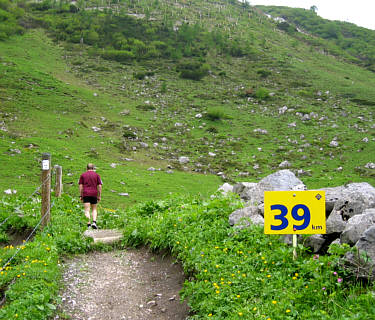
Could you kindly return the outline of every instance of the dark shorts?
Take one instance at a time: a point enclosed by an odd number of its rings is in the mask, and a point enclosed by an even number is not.
[[[83,197],[83,203],[97,204],[97,197],[90,196],[87,196]]]

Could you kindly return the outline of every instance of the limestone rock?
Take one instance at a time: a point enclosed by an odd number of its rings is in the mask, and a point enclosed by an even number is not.
[[[343,186],[339,186],[337,187],[324,188],[318,189],[324,191],[325,191],[326,211],[326,215],[329,216],[329,215],[332,211],[336,202],[342,197],[343,191],[345,187]]]
[[[375,262],[375,225],[373,225],[364,232],[364,233],[356,244],[355,246],[360,250],[364,250],[367,254],[371,259],[374,264]]]
[[[107,230],[103,229],[101,230],[87,230],[84,232],[84,236],[93,239],[94,243],[100,242],[103,243],[113,243],[118,241],[122,239],[122,232],[113,229],[109,229]]]
[[[257,183],[243,182],[242,182],[235,184],[233,187],[233,192],[239,195],[241,199],[246,200],[244,201],[250,200],[252,192],[252,190],[256,187]]]
[[[311,247],[314,253],[318,253],[322,248],[326,241],[326,239],[320,234],[315,234],[305,239],[304,244],[305,247]]]
[[[285,169],[287,170],[281,170],[274,173],[264,178],[253,188],[252,193],[250,198],[250,202],[253,203],[259,204],[264,202],[264,191],[280,191],[299,190],[303,190],[306,188],[302,181],[296,177],[292,171]]]
[[[291,165],[289,161],[286,160],[284,161],[279,164],[279,168],[287,168],[291,167]]]
[[[188,158],[190,157],[183,156],[179,157],[179,160],[178,160],[180,164],[184,164],[189,163],[190,159]]]
[[[218,191],[225,195],[226,195],[230,192],[233,192],[233,186],[228,183],[224,183],[223,185],[219,187]]]
[[[345,229],[341,235],[340,242],[343,243],[347,243],[350,245],[354,245],[360,238],[365,231],[370,227],[375,224],[375,209],[366,209],[363,214],[356,215],[349,219],[346,225]]]
[[[342,216],[339,211],[332,211],[326,222],[326,233],[329,234],[335,233],[339,233],[343,232],[346,226],[346,221],[343,220]]]
[[[360,183],[352,183],[347,185],[342,189],[340,198],[335,202],[334,210],[339,211],[344,219],[348,219],[356,215],[363,213],[364,210],[371,208],[375,208],[375,188],[365,182]]]
[[[263,225],[264,224],[264,220],[262,216],[260,215],[258,207],[253,206],[249,206],[235,211],[229,216],[229,224],[232,226],[237,226],[241,228],[246,227],[250,225],[250,223],[255,224]]]
[[[374,225],[367,229],[355,245],[358,249],[358,254],[349,253],[345,256],[347,265],[353,270],[357,277],[371,280],[375,280],[375,225]]]

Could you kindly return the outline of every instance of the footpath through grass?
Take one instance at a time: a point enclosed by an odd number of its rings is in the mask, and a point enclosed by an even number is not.
[[[193,313],[190,319],[269,319],[373,319],[375,315],[373,283],[363,283],[355,281],[355,276],[344,270],[340,258],[349,248],[338,246],[332,247],[326,256],[311,255],[300,245],[298,259],[294,261],[292,257],[292,248],[280,242],[277,236],[264,235],[261,227],[254,226],[243,230],[230,228],[228,222],[228,215],[242,204],[236,199],[220,197],[209,199],[198,197],[174,197],[158,201],[149,201],[127,210],[101,209],[99,223],[100,228],[117,228],[124,231],[124,239],[121,246],[147,245],[156,250],[168,250],[182,263],[187,277],[182,294],[187,299]],[[82,236],[85,226],[81,204],[67,195],[55,201],[52,211],[52,223],[42,231],[38,231],[32,242],[17,247],[7,246],[0,250],[0,261],[3,266],[18,250],[16,256],[0,275],[0,288],[6,298],[5,303],[0,309],[0,318],[5,319],[46,319],[56,312],[61,272],[58,260],[68,254],[82,253],[97,249],[111,249],[102,245],[94,245]],[[0,221],[11,215],[1,228],[2,241],[7,242],[5,230],[29,230],[39,222],[39,200],[29,201],[20,209],[14,211],[25,199],[6,196],[0,203]]]

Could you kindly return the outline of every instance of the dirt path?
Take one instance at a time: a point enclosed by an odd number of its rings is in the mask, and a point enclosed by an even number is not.
[[[180,303],[178,293],[181,289],[184,278],[183,272],[180,266],[174,263],[172,258],[152,254],[146,249],[132,250],[114,251],[106,253],[97,252],[86,255],[80,255],[65,263],[65,271],[63,278],[65,289],[61,294],[62,303],[59,307],[58,315],[53,319],[96,320],[119,320],[123,319],[142,320],[183,320],[188,316],[188,306],[184,303]]]

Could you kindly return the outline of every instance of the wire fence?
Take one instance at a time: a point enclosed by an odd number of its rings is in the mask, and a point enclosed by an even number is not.
[[[19,212],[16,211],[18,211],[32,198],[41,188],[51,177],[51,173],[49,173],[46,178],[34,191],[30,196],[17,207],[15,208],[13,213],[11,214],[0,223],[0,227],[4,224],[12,217]]]
[[[54,200],[52,204],[40,219],[36,225],[25,240],[22,246],[18,246],[17,250],[14,253],[11,257],[3,266],[0,270],[0,272],[4,270],[18,254],[22,247],[26,245],[30,240],[33,235],[36,231],[45,218],[49,215],[51,210],[54,207],[55,203]],[[39,186],[33,191],[31,195],[18,206],[15,208],[13,213],[9,214],[7,218],[6,218],[0,223],[0,227],[6,223],[10,218],[19,213],[19,210],[37,194],[44,184],[50,179],[52,175],[55,171],[55,167],[53,170],[48,173],[48,174]]]
[[[49,214],[51,209],[54,207],[55,203],[54,200],[50,208],[48,208],[47,212],[42,216],[37,224],[28,236],[24,241],[23,246],[24,246],[28,243],[32,236],[38,228],[47,215]],[[0,272],[4,270],[11,262],[17,255],[22,248],[22,246],[19,246],[16,251],[12,256],[3,266],[0,270]]]

